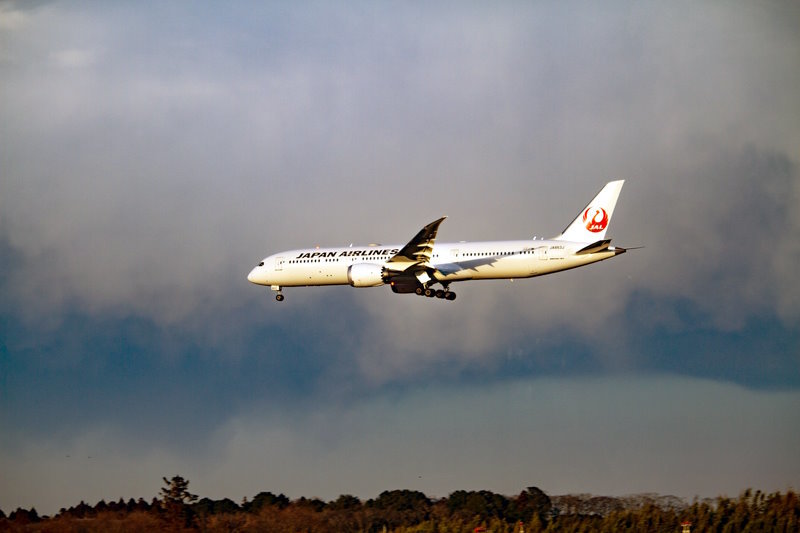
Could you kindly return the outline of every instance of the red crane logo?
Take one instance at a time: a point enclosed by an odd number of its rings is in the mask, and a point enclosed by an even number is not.
[[[609,217],[606,211],[601,207],[590,206],[585,211],[583,215],[583,221],[586,225],[587,230],[596,233],[605,230],[609,221]]]

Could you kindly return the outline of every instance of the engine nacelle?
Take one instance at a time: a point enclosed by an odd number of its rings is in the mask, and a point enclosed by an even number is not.
[[[383,269],[380,265],[365,263],[352,265],[348,268],[347,275],[349,284],[354,287],[374,287],[383,285],[385,282],[383,273]]]

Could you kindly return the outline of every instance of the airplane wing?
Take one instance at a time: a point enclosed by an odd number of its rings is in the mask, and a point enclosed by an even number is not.
[[[416,270],[425,270],[430,268],[430,263],[434,242],[438,231],[438,227],[447,216],[443,216],[425,226],[395,255],[387,261],[387,267],[393,270],[401,271]]]

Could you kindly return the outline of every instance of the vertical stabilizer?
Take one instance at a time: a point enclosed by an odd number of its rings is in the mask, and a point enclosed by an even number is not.
[[[570,225],[559,235],[553,239],[560,240],[590,243],[604,239],[609,224],[619,195],[625,180],[608,182],[604,187],[586,207],[581,211]]]

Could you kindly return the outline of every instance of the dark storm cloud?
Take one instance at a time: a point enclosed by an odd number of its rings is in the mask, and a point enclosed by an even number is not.
[[[256,408],[269,415],[296,404],[304,414],[323,404],[355,412],[388,387],[402,397],[420,383],[502,383],[510,377],[652,372],[680,374],[773,389],[800,385],[798,327],[800,294],[794,279],[800,256],[800,180],[798,176],[800,57],[796,5],[702,5],[679,11],[670,6],[567,4],[557,5],[449,6],[200,5],[190,13],[175,5],[27,4],[0,2],[0,75],[4,81],[0,117],[0,307],[3,423],[14,427],[3,448],[51,450],[56,442],[114,442],[135,434],[155,466],[174,462],[176,450]],[[428,221],[447,213],[439,237],[447,241],[555,236],[607,179],[627,179],[609,232],[617,244],[647,246],[601,265],[530,281],[464,284],[454,305],[393,295],[387,289],[295,289],[281,306],[243,278],[261,256],[293,247],[375,242],[403,243]],[[289,450],[304,428],[286,427],[283,441]]]
[[[217,300],[241,298],[239,278],[222,278],[256,254],[305,243],[386,238],[402,242],[427,220],[445,211],[451,214],[442,238],[494,238],[509,234],[556,233],[606,177],[629,177],[615,226],[622,235],[632,219],[649,234],[631,236],[639,243],[662,242],[681,229],[690,234],[681,244],[702,254],[717,218],[736,220],[743,212],[727,200],[743,188],[756,186],[752,172],[727,173],[746,149],[783,162],[784,193],[776,199],[787,204],[796,192],[796,170],[774,142],[715,130],[715,138],[702,138],[713,123],[723,127],[752,113],[712,104],[718,80],[697,82],[694,73],[709,67],[716,54],[682,56],[686,45],[667,48],[658,25],[652,43],[628,26],[651,26],[640,14],[602,15],[599,27],[585,15],[555,12],[542,21],[537,10],[523,12],[519,22],[500,10],[481,33],[475,14],[456,14],[456,27],[425,21],[416,33],[407,33],[408,13],[392,26],[378,17],[391,39],[367,32],[301,32],[319,27],[318,14],[278,13],[305,37],[284,30],[274,37],[268,16],[261,40],[253,27],[222,47],[197,34],[201,18],[177,23],[179,13],[170,13],[144,44],[137,33],[150,20],[138,14],[128,30],[91,48],[72,47],[72,33],[56,32],[49,49],[32,43],[41,65],[28,75],[42,88],[32,90],[24,75],[12,82],[12,94],[27,104],[7,108],[16,131],[11,144],[9,194],[19,199],[5,208],[12,239],[31,256],[27,279],[58,276],[45,299],[20,279],[21,304],[37,313],[75,297],[92,310],[120,306],[172,321],[192,313],[200,293]],[[736,86],[725,82],[727,98],[749,104],[746,85],[761,84],[736,74]],[[657,262],[669,271],[683,260],[658,248]],[[660,272],[641,281],[653,286],[687,277]],[[342,26],[356,28],[369,15],[338,14]],[[752,241],[759,225],[738,225],[737,239]],[[666,69],[686,66],[669,85],[661,85]],[[756,218],[776,203],[746,206]],[[692,37],[695,23],[678,19],[676,25]],[[233,59],[258,67],[231,72]],[[736,68],[717,69],[721,81],[729,81]],[[782,245],[783,236],[772,234],[760,242]],[[265,47],[247,52],[248,38]],[[701,136],[702,149],[693,149],[693,136]],[[790,235],[795,221],[785,220],[785,235]],[[780,304],[785,313],[796,316],[789,303]],[[174,51],[162,58],[154,48]],[[388,210],[404,217],[378,216]],[[757,72],[766,67],[744,63]]]
[[[798,132],[786,118],[794,108],[796,38],[786,31],[775,31],[776,13],[756,10],[756,22],[713,7],[700,8],[693,18],[639,8],[627,10],[511,8],[454,12],[439,6],[428,17],[407,8],[317,11],[298,9],[257,11],[242,24],[235,11],[228,22],[204,33],[209,14],[188,16],[169,7],[80,11],[48,7],[22,12],[5,32],[14,43],[3,66],[9,72],[2,233],[19,260],[6,275],[7,302],[27,320],[48,325],[68,312],[139,317],[202,336],[203,341],[224,346],[250,323],[218,317],[238,305],[254,306],[259,295],[240,278],[259,255],[290,246],[407,239],[422,224],[444,212],[452,215],[440,232],[443,240],[554,235],[607,177],[629,178],[612,229],[622,244],[647,244],[647,248],[579,276],[571,273],[512,292],[497,284],[467,289],[482,306],[453,306],[445,314],[416,300],[357,294],[341,304],[370,311],[371,327],[331,331],[333,343],[354,342],[361,373],[378,381],[413,375],[438,363],[490,362],[504,352],[500,338],[516,346],[565,330],[610,343],[624,327],[626,300],[634,291],[684,298],[722,332],[740,329],[752,318],[765,316],[796,324],[798,310],[791,270],[797,259],[797,166],[787,148]],[[313,306],[293,311],[317,325],[326,319]],[[266,321],[278,320],[288,310],[265,309]],[[398,348],[388,367],[382,360],[386,345]],[[401,341],[412,335],[421,340],[410,348]],[[672,311],[664,319],[684,321]]]

